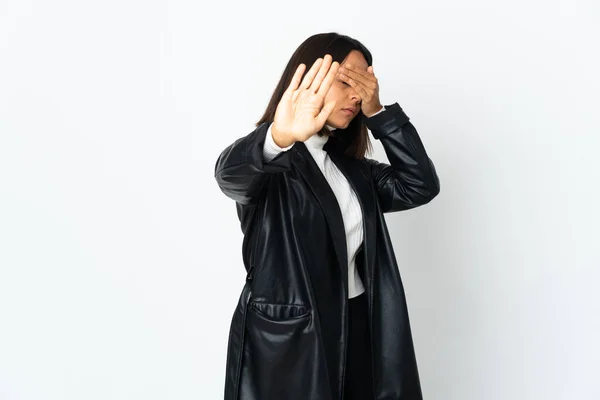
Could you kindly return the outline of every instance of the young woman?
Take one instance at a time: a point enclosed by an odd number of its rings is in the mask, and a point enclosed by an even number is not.
[[[403,288],[389,234],[383,214],[415,208],[432,200],[440,191],[437,174],[417,132],[398,103],[383,106],[380,102],[378,81],[373,70],[371,53],[357,40],[335,33],[313,35],[299,46],[289,61],[264,114],[253,131],[238,139],[221,152],[215,166],[215,177],[222,192],[235,201],[244,236],[242,251],[247,277],[232,319],[227,355],[225,400],[416,400],[422,398],[418,372]],[[390,164],[364,157],[370,145],[367,127],[382,144]]]

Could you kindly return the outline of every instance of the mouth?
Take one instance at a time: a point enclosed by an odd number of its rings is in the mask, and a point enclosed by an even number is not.
[[[344,112],[347,115],[354,115],[356,113],[356,109],[352,108],[345,108],[340,111]]]

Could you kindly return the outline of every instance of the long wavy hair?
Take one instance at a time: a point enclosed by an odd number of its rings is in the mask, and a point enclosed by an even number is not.
[[[372,56],[369,50],[359,41],[348,36],[334,32],[313,35],[306,39],[295,51],[289,60],[275,89],[263,115],[256,125],[257,126],[265,122],[273,122],[276,109],[298,66],[303,62],[306,67],[303,77],[318,58],[322,58],[326,54],[330,54],[334,60],[341,64],[352,50],[359,50],[365,58],[370,67],[372,63]],[[348,156],[363,159],[367,153],[371,153],[373,149],[369,137],[367,127],[363,122],[364,114],[360,111],[345,129],[338,129],[332,133],[328,141],[333,143],[328,144]],[[317,134],[321,136],[329,131],[325,125]]]

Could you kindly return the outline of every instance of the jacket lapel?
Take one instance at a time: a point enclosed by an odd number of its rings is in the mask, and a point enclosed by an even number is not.
[[[340,208],[335,195],[325,177],[307,148],[303,142],[296,142],[297,151],[302,157],[296,157],[294,161],[297,165],[299,171],[319,202],[329,225],[335,252],[338,259],[346,295],[348,294],[348,267],[347,247],[344,224]]]
[[[347,245],[342,214],[336,197],[325,177],[303,142],[297,142],[295,147],[301,156],[294,159],[298,169],[319,202],[330,227],[331,234],[342,275],[346,296],[348,292],[348,268]],[[359,160],[348,157],[330,149],[328,153],[332,161],[346,177],[356,194],[363,212],[363,260],[356,260],[365,264],[365,273],[369,282],[365,282],[367,287],[371,286],[371,273],[375,255],[375,202],[374,191],[367,165]]]
[[[332,161],[346,177],[357,196],[363,213],[363,251],[361,252],[363,256],[362,260],[356,259],[358,269],[362,263],[365,268],[365,276],[368,282],[364,282],[367,290],[372,286],[372,275],[375,257],[375,234],[376,230],[375,221],[376,203],[375,194],[375,190],[368,167],[365,163],[353,158],[342,155],[336,151],[329,151],[328,153]]]

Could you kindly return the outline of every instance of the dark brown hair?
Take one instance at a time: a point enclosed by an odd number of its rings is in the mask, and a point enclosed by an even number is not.
[[[318,58],[322,58],[326,54],[330,54],[334,60],[341,64],[352,50],[359,50],[365,58],[369,66],[372,65],[372,56],[369,50],[359,41],[348,36],[331,32],[312,35],[306,39],[295,51],[288,62],[274,91],[267,107],[261,119],[257,122],[256,126],[266,122],[273,122],[276,109],[298,66],[303,62],[306,67],[302,78]],[[373,151],[366,126],[363,122],[364,114],[360,111],[345,129],[337,129],[328,140],[334,147],[348,156],[363,159],[366,153]],[[325,125],[317,134],[322,135],[329,130]]]

